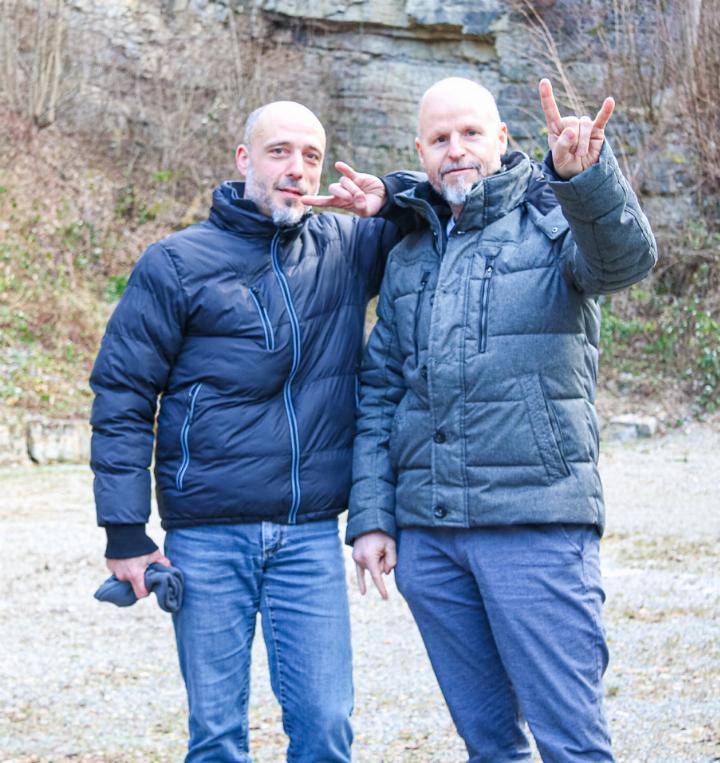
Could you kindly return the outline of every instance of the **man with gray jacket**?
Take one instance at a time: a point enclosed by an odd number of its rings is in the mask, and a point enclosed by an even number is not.
[[[391,253],[381,292],[376,325],[365,356],[347,539],[352,544],[362,592],[366,568],[383,596],[387,595],[382,577],[395,567],[397,583],[416,619],[441,688],[472,763],[532,760],[521,719],[526,718],[544,762],[613,761],[602,705],[602,676],[607,665],[598,546],[605,522],[598,469],[598,425],[594,406],[600,318],[597,296],[627,287],[646,276],[657,258],[651,230],[603,135],[615,103],[608,97],[595,118],[560,117],[549,80],[539,83],[550,148],[543,171],[559,203],[549,211],[536,208],[526,197],[533,170],[529,158],[520,152],[507,153],[507,129],[489,92],[472,81],[451,77],[432,86],[421,100],[416,147],[429,181],[394,197],[397,204],[415,212],[418,226]]]

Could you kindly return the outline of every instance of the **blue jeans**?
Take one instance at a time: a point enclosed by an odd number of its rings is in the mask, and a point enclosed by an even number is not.
[[[286,525],[267,522],[238,525],[206,526],[169,531],[165,544],[165,554],[185,575],[184,606],[173,617],[181,671],[187,688],[189,708],[189,744],[186,763],[248,763],[248,707],[251,651],[257,612],[261,613],[262,629],[268,655],[272,688],[281,706],[284,729],[289,738],[287,760],[296,763],[347,763],[351,758],[352,729],[350,723],[353,695],[349,612],[342,551],[335,520]]]
[[[607,666],[608,654],[601,619],[603,598],[599,562],[599,538],[594,528],[584,525],[535,525],[465,529],[403,529],[399,535],[396,581],[417,622],[437,678],[458,731],[465,742],[472,763],[532,760],[522,721],[526,719],[545,763],[611,763],[613,759],[603,708],[602,676]]]

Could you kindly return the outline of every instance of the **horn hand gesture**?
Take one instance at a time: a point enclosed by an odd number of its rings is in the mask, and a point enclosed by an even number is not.
[[[613,112],[615,105],[614,98],[606,97],[593,122],[588,116],[561,116],[553,94],[552,85],[548,79],[541,79],[539,86],[541,104],[546,120],[548,132],[548,144],[552,155],[555,171],[560,178],[568,180],[598,162],[600,153],[605,137],[604,130]]]

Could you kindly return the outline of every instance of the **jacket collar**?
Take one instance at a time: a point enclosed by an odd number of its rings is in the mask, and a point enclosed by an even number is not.
[[[503,157],[502,169],[495,174],[478,180],[473,186],[456,222],[456,229],[461,230],[480,230],[508,213],[523,202],[532,173],[532,166],[528,156],[521,152],[517,151]],[[428,182],[422,182],[413,189],[397,195],[395,200],[399,206],[411,209],[428,222],[436,238],[440,237],[451,213],[449,205],[432,187]]]
[[[279,230],[283,236],[297,235],[312,213],[308,211],[296,225],[279,227],[273,222],[271,218],[261,212],[253,201],[244,198],[245,183],[236,181],[226,181],[214,190],[209,219],[217,226],[247,236],[272,238]]]

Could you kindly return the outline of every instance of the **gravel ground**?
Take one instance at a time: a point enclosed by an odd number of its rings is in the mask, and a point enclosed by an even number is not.
[[[4,593],[0,602],[0,761],[7,763],[90,761],[100,763],[182,761],[185,732],[185,699],[177,667],[170,619],[149,600],[125,611],[95,602],[91,594],[104,576],[102,534],[94,527],[90,474],[78,466],[0,472],[1,507],[0,570]],[[718,628],[720,592],[720,432],[696,424],[658,439],[605,446],[601,463],[608,505],[608,529],[602,548],[607,603],[605,613],[612,663],[606,676],[607,707],[618,762],[707,763],[720,760],[720,641]],[[359,763],[458,763],[466,758],[438,691],[419,638],[404,602],[393,588],[389,602],[357,595],[348,555],[356,671],[355,760]],[[256,763],[282,761],[286,741],[280,727],[278,708],[270,691],[262,640],[255,641],[251,719],[253,756]]]

